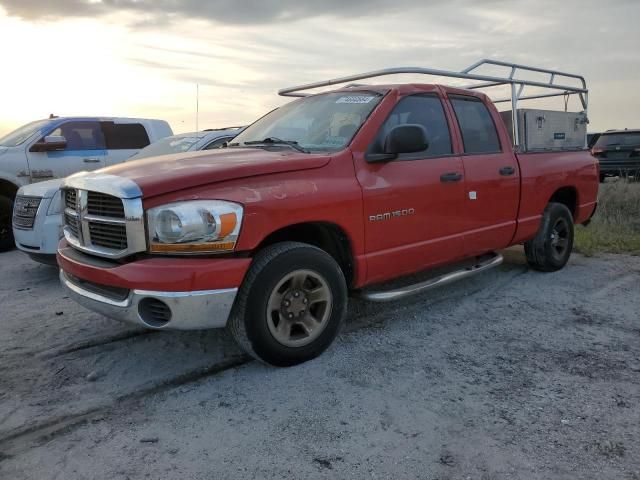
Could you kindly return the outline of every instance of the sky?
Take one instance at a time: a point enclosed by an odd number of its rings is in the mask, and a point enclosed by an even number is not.
[[[276,95],[278,88],[394,66],[417,66],[459,71],[483,57],[577,73],[585,76],[589,90],[589,132],[615,128],[640,128],[640,3],[636,0],[482,0],[279,0],[0,0],[0,137],[26,122],[55,115],[122,116],[166,119],[176,133],[196,130],[196,90],[199,94],[198,128],[203,129],[247,124],[290,99]],[[443,79],[404,77],[375,82],[420,81],[431,84]],[[553,104],[527,105],[563,108],[560,98]]]

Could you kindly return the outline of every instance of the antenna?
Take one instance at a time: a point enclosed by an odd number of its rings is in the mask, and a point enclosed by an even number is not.
[[[196,84],[196,128],[196,132],[199,131],[199,84]]]

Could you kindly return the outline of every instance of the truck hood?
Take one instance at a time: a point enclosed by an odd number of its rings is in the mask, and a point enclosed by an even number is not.
[[[255,148],[229,148],[216,150],[167,155],[129,162],[100,170],[100,172],[127,178],[138,184],[146,198],[207,184],[261,175],[318,168],[327,164],[331,156],[314,154],[306,154],[295,151],[272,151]]]
[[[29,184],[21,187],[18,194],[28,196],[32,196],[46,198],[52,198],[58,190],[59,190],[64,179],[54,179],[46,181]]]

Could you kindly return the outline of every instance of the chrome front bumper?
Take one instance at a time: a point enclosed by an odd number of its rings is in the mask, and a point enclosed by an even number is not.
[[[237,288],[201,291],[181,292],[165,292],[138,290],[130,290],[128,296],[122,300],[113,298],[91,291],[76,283],[60,269],[60,280],[71,298],[88,309],[102,314],[110,318],[135,324],[154,329],[170,329],[187,330],[220,328],[225,327],[237,293]],[[170,311],[170,319],[165,322],[152,321],[145,313],[145,309],[140,309],[140,302],[147,299],[163,302]]]

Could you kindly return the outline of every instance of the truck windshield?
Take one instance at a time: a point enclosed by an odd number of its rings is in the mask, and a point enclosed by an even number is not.
[[[355,134],[382,98],[382,94],[369,91],[358,91],[354,92],[339,92],[315,95],[296,100],[273,111],[260,119],[237,136],[229,147],[256,146],[287,148],[296,148],[301,151],[337,151],[347,147]]]
[[[203,134],[197,134],[186,134],[173,136],[162,139],[144,148],[130,158],[136,160],[149,157],[186,152],[190,150],[202,139],[207,135]]]
[[[594,146],[595,147],[620,146],[635,146],[640,145],[640,132],[616,132],[614,133],[603,133],[599,138]]]
[[[39,120],[27,124],[17,129],[0,139],[0,146],[11,147],[17,146],[23,143],[33,135],[38,132],[50,122],[50,120]]]

